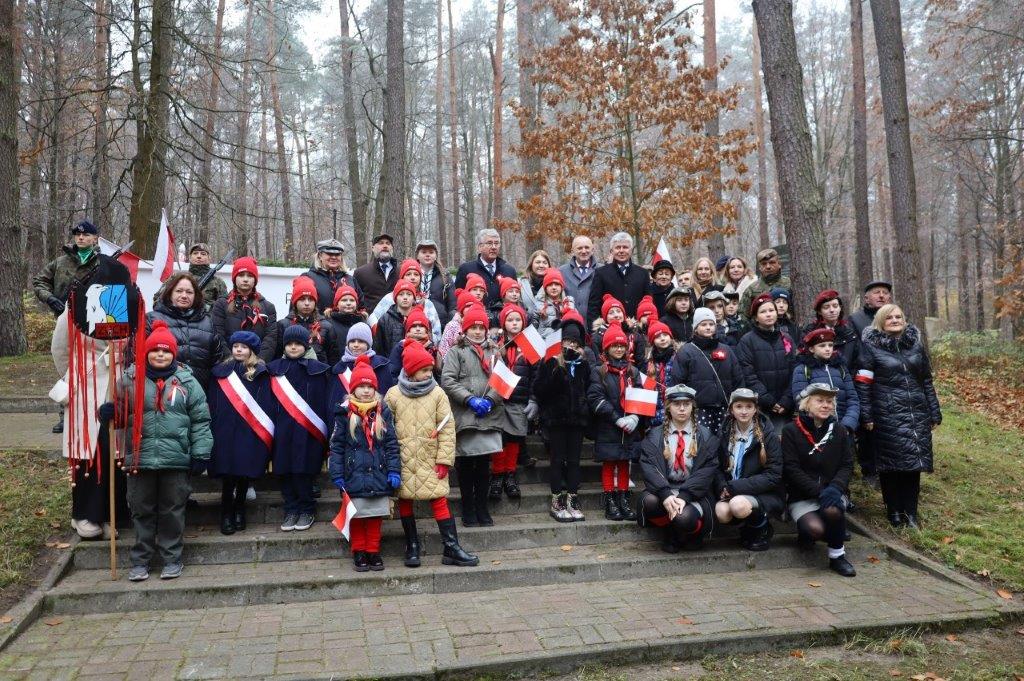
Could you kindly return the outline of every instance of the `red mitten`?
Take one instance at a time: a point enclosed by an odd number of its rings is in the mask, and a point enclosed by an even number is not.
[[[439,464],[435,466],[435,470],[438,480],[445,479],[448,475],[449,469],[447,465]]]

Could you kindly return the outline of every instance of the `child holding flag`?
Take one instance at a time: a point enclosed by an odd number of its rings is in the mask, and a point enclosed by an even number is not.
[[[530,343],[523,332],[527,317],[525,310],[517,304],[506,304],[499,316],[502,334],[499,338],[500,357],[505,366],[518,376],[518,382],[510,394],[504,399],[504,422],[502,428],[502,451],[492,457],[492,472],[488,495],[491,500],[500,500],[503,490],[509,499],[521,499],[521,491],[515,474],[520,451],[528,433],[529,422],[536,418],[538,411],[537,403],[530,398],[537,360],[543,358],[536,355],[536,349],[531,346],[526,350],[531,353],[532,363],[520,347],[520,343]]]
[[[333,482],[343,494],[342,513],[352,510],[354,514],[349,520],[350,544],[355,572],[380,571],[385,569],[380,553],[382,519],[390,514],[390,496],[401,484],[399,446],[392,413],[378,393],[378,380],[370,364],[370,358],[364,355],[356,360],[350,379],[351,392],[344,409],[337,412],[330,442],[329,474]]]
[[[463,550],[458,541],[455,522],[450,513],[447,498],[450,488],[449,470],[455,461],[455,424],[448,398],[434,378],[434,357],[419,343],[406,340],[401,356],[402,369],[397,384],[389,390],[384,399],[394,418],[401,459],[401,485],[398,491],[398,507],[406,542],[405,566],[415,568],[421,565],[420,549],[413,504],[415,500],[429,501],[441,535],[443,547],[442,564],[460,566],[477,566],[479,558]]]
[[[575,310],[575,303],[572,297],[565,293],[565,282],[562,273],[556,268],[550,268],[545,272],[542,282],[542,289],[535,302],[536,306],[530,321],[537,329],[542,337],[546,339],[554,331],[556,322],[564,316],[568,311]]]
[[[642,363],[646,353],[646,341],[643,335],[636,332],[636,320],[626,320],[625,309],[623,303],[610,294],[604,294],[601,309],[601,317],[594,320],[593,325],[592,345],[595,355],[601,354],[603,346],[603,337],[610,325],[617,324],[625,334],[627,347],[626,359],[630,364]]]
[[[282,531],[305,531],[315,522],[314,482],[322,467],[327,448],[329,435],[327,423],[329,419],[328,395],[331,381],[330,366],[305,356],[311,344],[311,333],[299,323],[283,329],[282,339],[284,346],[284,357],[273,361],[268,366],[275,405],[274,415],[275,437],[272,453],[273,471],[279,476],[284,504],[284,518],[280,527]]]
[[[504,422],[504,400],[492,385],[491,379],[499,360],[499,352],[494,343],[487,338],[488,322],[487,315],[482,305],[471,305],[464,310],[461,319],[463,336],[444,358],[440,385],[448,395],[456,423],[456,464],[462,501],[463,522],[465,526],[494,525],[487,504],[490,456],[502,451],[502,426]]]

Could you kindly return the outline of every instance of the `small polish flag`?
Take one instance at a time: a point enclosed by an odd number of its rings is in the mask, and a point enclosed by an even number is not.
[[[350,384],[351,376],[352,372],[350,368],[345,370],[344,374],[338,374],[337,376],[343,387],[346,392],[350,392]]]
[[[343,489],[341,505],[338,513],[332,521],[332,525],[338,529],[338,530],[346,540],[350,540],[350,524],[352,519],[357,511],[356,507],[347,493]]]
[[[653,376],[649,376],[640,371],[641,384],[643,388],[648,390],[652,390],[656,389],[657,385],[657,381]]]
[[[665,241],[664,237],[661,237],[652,257],[652,266],[660,260],[665,260],[671,262],[671,258],[669,249]]]
[[[562,351],[562,333],[560,328],[549,335],[546,340],[546,344],[545,359],[550,359],[558,356]]]
[[[517,375],[504,364],[501,360],[497,360],[490,376],[488,383],[489,387],[493,388],[503,399],[507,399],[511,396],[521,377]]]
[[[173,272],[176,261],[177,251],[175,243],[175,239],[168,222],[166,210],[163,208],[160,229],[153,261],[152,277],[157,280],[156,284],[162,284]]]
[[[631,387],[627,387],[625,393],[625,397],[624,412],[632,414],[651,417],[656,415],[658,394],[655,390]]]
[[[545,355],[547,346],[545,341],[534,326],[530,325],[524,327],[521,333],[516,336],[515,342],[525,358],[530,364],[534,364],[542,359]]]

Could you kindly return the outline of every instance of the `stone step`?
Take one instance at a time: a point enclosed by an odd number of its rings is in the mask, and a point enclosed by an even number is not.
[[[215,525],[185,530],[183,561],[188,565],[257,564],[297,560],[334,559],[348,549],[341,535],[329,522],[320,521],[308,530],[301,532],[282,532],[277,524],[250,525],[246,531],[227,536],[221,534]],[[646,537],[648,532],[632,522],[608,520],[593,512],[584,523],[557,523],[545,513],[498,515],[493,527],[458,527],[460,541],[470,551],[499,551],[570,545],[583,545],[632,541]],[[73,566],[77,569],[100,569],[109,567],[109,544],[105,541],[84,541],[75,545]],[[384,523],[382,535],[382,554],[392,556],[402,555],[406,543],[399,521],[391,520]],[[435,522],[431,517],[423,517],[416,522],[426,550],[440,554],[440,545]],[[118,564],[125,568],[129,566],[128,551],[134,540],[132,530],[123,530],[117,543]],[[776,523],[777,535],[793,534],[792,525]],[[721,535],[727,537],[736,535],[733,528],[724,528]]]
[[[77,569],[47,594],[46,607],[54,613],[123,612],[137,610],[202,608],[430,593],[453,593],[561,583],[594,582],[613,579],[734,572],[820,564],[825,560],[824,548],[801,552],[792,536],[779,537],[771,550],[753,554],[726,540],[710,540],[702,551],[666,554],[649,533],[636,533],[629,541],[493,550],[487,547],[476,549],[469,532],[460,536],[466,548],[474,550],[482,562],[477,568],[442,566],[437,532],[432,528],[425,536],[423,566],[414,570],[403,565],[401,550],[385,551],[385,571],[354,573],[347,548],[335,539],[332,556],[294,560],[203,565],[185,558],[186,572],[180,579],[164,581],[157,578],[159,567],[147,582],[131,584],[122,570],[118,581],[112,581],[108,569]],[[850,550],[866,555],[859,545]]]

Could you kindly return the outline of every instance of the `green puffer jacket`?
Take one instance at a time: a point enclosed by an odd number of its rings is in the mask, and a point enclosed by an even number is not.
[[[209,460],[213,443],[210,421],[210,416],[205,393],[187,366],[178,365],[176,372],[165,381],[163,396],[164,412],[156,410],[157,385],[153,380],[146,379],[142,438],[138,460],[132,452],[126,458],[126,468],[189,470],[192,460]],[[126,371],[123,380],[129,402],[129,411],[133,403],[133,384],[136,367],[132,366]],[[131,444],[131,427],[128,426],[127,443]]]
[[[71,245],[63,247],[64,254],[56,258],[45,266],[43,270],[33,279],[33,287],[36,298],[45,304],[50,296],[54,296],[63,302],[66,302],[71,284],[76,280],[85,279],[96,267],[99,261],[95,254],[99,252],[98,247],[94,248],[92,253],[83,265],[76,253],[76,248]]]

